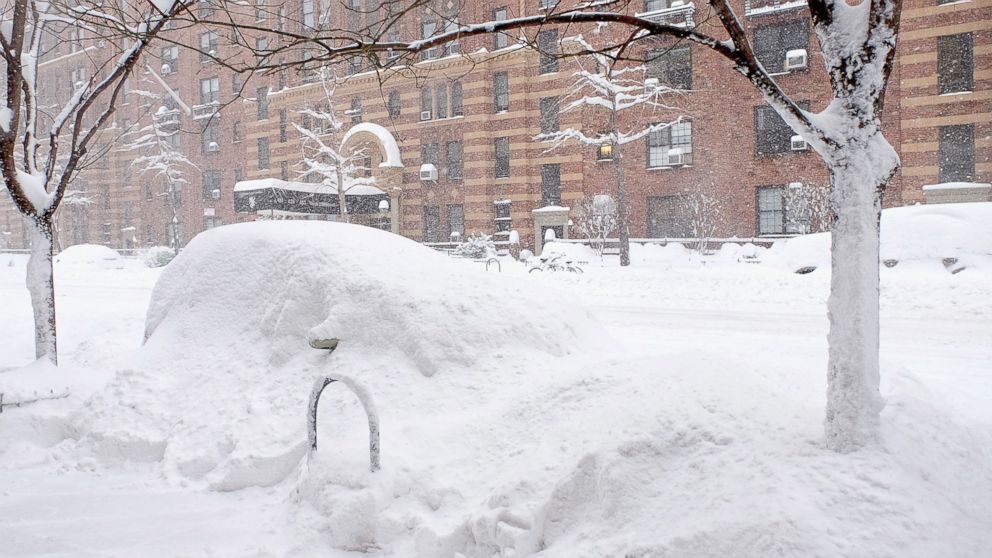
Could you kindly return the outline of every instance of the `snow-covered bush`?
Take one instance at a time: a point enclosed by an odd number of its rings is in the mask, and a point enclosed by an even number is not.
[[[165,246],[154,246],[145,251],[143,255],[143,259],[146,266],[152,268],[163,267],[169,263],[175,256],[175,252],[172,248]]]
[[[482,234],[478,234],[470,237],[463,243],[458,245],[454,250],[454,255],[465,258],[480,259],[487,259],[496,256],[496,248],[491,236]]]

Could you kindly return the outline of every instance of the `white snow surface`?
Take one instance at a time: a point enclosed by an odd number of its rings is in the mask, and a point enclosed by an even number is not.
[[[116,265],[121,259],[120,253],[104,245],[88,244],[80,244],[68,247],[56,255],[54,260],[56,264],[75,266],[91,266],[102,267],[108,265]]]
[[[486,275],[476,263],[448,258],[371,229],[338,238],[345,225],[264,223],[213,228],[164,270],[82,268],[56,276],[64,338],[63,369],[13,368],[30,358],[30,317],[21,256],[0,255],[0,297],[6,309],[0,326],[0,387],[71,385],[73,397],[6,411],[0,417],[0,539],[11,556],[354,556],[358,553],[408,558],[584,557],[986,557],[992,549],[992,357],[985,341],[992,336],[992,270],[975,267],[953,276],[938,265],[882,269],[882,434],[880,442],[848,455],[823,449],[827,273],[797,275],[772,263],[739,263],[732,257],[753,247],[727,248],[705,259],[677,245],[632,247],[633,267],[618,268],[615,256],[585,265],[585,273],[526,274],[526,267],[505,260],[502,273]],[[383,323],[378,343],[346,336],[332,356],[305,347],[303,336],[329,316],[349,316],[349,331],[368,333],[385,304],[390,321],[420,310],[414,333],[431,342],[465,328],[507,338],[473,352],[471,365],[453,366],[426,377],[407,354],[410,341],[393,334],[404,326]],[[329,386],[320,403],[318,453],[305,460],[305,400],[316,375],[345,374],[374,395],[382,426],[382,472],[369,474],[366,420],[356,397],[341,386]],[[556,356],[498,327],[504,323],[540,336],[539,323],[556,330],[574,319],[588,331],[606,327],[602,341],[580,335],[574,355]],[[462,311],[437,300],[472,301],[497,315],[473,315],[466,324],[436,325],[435,318],[457,319]],[[151,298],[149,342],[139,349],[144,302]],[[931,235],[944,236],[953,219],[934,219]],[[415,308],[405,309],[397,292],[411,295]],[[161,272],[154,294],[149,280]]]

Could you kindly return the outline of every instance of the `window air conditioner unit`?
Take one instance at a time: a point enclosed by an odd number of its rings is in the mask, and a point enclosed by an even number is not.
[[[808,145],[806,141],[799,135],[793,135],[791,138],[791,147],[792,151],[804,151],[808,149]]]
[[[658,78],[647,78],[644,82],[644,87],[645,91],[652,91],[656,90],[659,86],[659,82]]]
[[[678,166],[683,165],[684,157],[681,149],[677,148],[672,148],[667,152],[666,161],[666,166]]]
[[[686,6],[686,2],[682,0],[673,0],[670,5],[670,8],[673,9],[681,8]]]
[[[421,165],[420,171],[420,181],[437,181],[438,177],[438,173],[437,168],[432,164],[429,163]]]
[[[161,68],[161,74],[164,75],[168,75],[172,73],[172,69],[170,65],[168,64],[163,64]]]
[[[806,49],[795,49],[787,51],[786,55],[784,68],[788,71],[803,69],[807,68],[808,62],[808,55]]]
[[[217,142],[209,142],[208,145],[208,151],[211,152],[215,152],[219,151],[219,146]]]
[[[430,110],[426,110],[428,111],[421,111],[420,116],[420,120],[424,121],[426,120],[430,120],[432,116],[432,114]]]
[[[211,190],[211,199],[215,200],[219,200],[221,196],[221,192],[220,189],[215,189]]]

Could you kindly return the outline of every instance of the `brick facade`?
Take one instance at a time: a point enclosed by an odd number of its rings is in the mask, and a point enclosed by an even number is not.
[[[512,44],[498,51],[494,35],[460,40],[460,55],[437,57],[385,76],[370,71],[349,76],[335,89],[335,105],[347,128],[351,121],[343,112],[360,102],[362,121],[380,124],[397,140],[405,167],[400,173],[377,168],[382,155],[372,144],[373,174],[392,199],[395,231],[419,241],[435,231],[434,240],[447,240],[449,229],[463,223],[465,234],[495,232],[507,223],[503,210],[508,199],[510,228],[518,231],[525,248],[535,245],[532,211],[542,206],[542,171],[559,170],[561,205],[574,207],[585,196],[612,192],[612,163],[598,160],[595,148],[571,142],[555,149],[533,139],[541,130],[541,98],[559,97],[563,107],[581,60],[561,59],[557,72],[541,72],[541,54]],[[180,213],[184,242],[208,226],[255,218],[233,212],[233,186],[239,178],[283,178],[301,181],[301,139],[291,123],[303,121],[299,110],[323,102],[323,87],[296,70],[254,75],[240,83],[231,71],[201,60],[195,51],[181,51],[178,66],[163,73],[163,60],[150,58],[147,71],[132,80],[131,88],[164,95],[163,81],[193,110],[182,114],[182,149],[198,168],[188,169]],[[691,165],[649,167],[647,138],[624,146],[624,166],[631,197],[631,233],[634,238],[652,235],[652,209],[659,212],[668,196],[702,190],[722,199],[723,208],[716,235],[750,237],[758,234],[758,189],[797,182],[825,185],[826,169],[815,152],[789,150],[769,156],[756,153],[756,109],[764,105],[751,86],[719,56],[700,46],[691,46],[691,91],[666,99],[675,109],[625,115],[622,126],[630,129],[681,117],[691,122]],[[923,202],[923,185],[937,183],[940,126],[974,124],[975,182],[992,182],[992,6],[992,0],[980,0],[944,5],[913,0],[906,2],[898,58],[887,95],[883,120],[886,137],[900,151],[904,166],[885,195],[885,206]],[[161,179],[133,171],[134,151],[119,150],[120,140],[101,163],[81,174],[90,203],[60,209],[60,237],[63,245],[87,242],[125,248],[167,243],[166,228],[172,218]],[[937,95],[937,36],[972,32],[975,83],[971,93]],[[809,32],[807,68],[775,75],[784,90],[816,111],[825,107],[830,96],[815,37]],[[765,9],[751,1],[737,7],[753,37],[759,28],[801,20],[809,28],[807,9]],[[159,101],[132,93],[117,115],[117,132],[138,122],[146,126]],[[11,248],[23,245],[20,220],[6,199],[0,201],[0,227]],[[560,126],[593,132],[604,114],[585,109],[560,113]],[[201,81],[217,77],[221,110],[215,118],[202,118]],[[67,75],[78,64],[79,54],[63,52],[53,54],[42,76]],[[421,182],[422,147],[437,143],[439,179],[435,182]],[[465,2],[460,12],[463,22],[490,19],[497,2]],[[495,110],[494,75],[506,72],[510,101],[506,111]],[[449,142],[461,142],[462,177],[449,176],[446,165]],[[496,177],[496,141],[509,142],[509,176]],[[669,39],[653,39],[638,46],[639,52],[680,48]],[[398,32],[406,39],[420,36],[420,21],[412,18],[403,21]],[[205,144],[198,135],[207,122],[218,127],[216,149]],[[510,7],[508,17],[537,12],[538,0]],[[462,115],[452,115],[455,81],[462,88]],[[421,119],[423,91],[432,93],[431,118]],[[445,90],[447,118],[438,118],[437,92]],[[257,91],[267,89],[267,115],[259,115]],[[219,197],[203,185],[203,177],[219,177]],[[330,25],[346,25],[349,13],[331,11]],[[699,30],[722,37],[715,21],[702,23]],[[389,97],[399,94],[400,114],[390,116]],[[245,55],[222,41],[220,55]],[[259,148],[268,145],[268,166],[260,165]],[[339,77],[352,72],[346,62],[335,69]],[[299,6],[288,3],[291,22]]]

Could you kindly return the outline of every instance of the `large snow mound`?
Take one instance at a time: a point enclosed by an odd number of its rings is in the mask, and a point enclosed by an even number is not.
[[[120,254],[107,246],[91,244],[81,244],[71,246],[59,253],[55,258],[55,263],[66,265],[92,266],[103,267],[115,265],[121,260]]]
[[[922,205],[894,208],[883,210],[881,224],[881,259],[902,262],[926,262],[939,263],[947,258],[955,258],[970,263],[987,260],[992,254],[992,203],[986,202]],[[762,258],[793,270],[809,266],[827,269],[830,264],[830,233],[819,233],[796,237],[783,242],[777,242]]]
[[[199,235],[163,273],[153,292],[147,319],[146,338],[165,330],[169,339],[176,337],[198,344],[216,344],[220,334],[229,348],[265,346],[277,361],[307,350],[307,338],[340,338],[343,344],[378,351],[389,348],[409,359],[427,377],[441,370],[470,366],[480,357],[501,350],[534,350],[558,357],[583,348],[602,334],[586,312],[567,298],[520,283],[505,283],[486,273],[469,271],[446,256],[407,239],[367,227],[319,222],[258,223],[233,225]]]
[[[521,374],[537,374],[559,358],[581,357],[607,336],[596,321],[570,298],[526,282],[475,269],[407,239],[367,227],[323,222],[262,222],[221,227],[199,235],[163,271],[152,293],[146,323],[146,341],[131,368],[119,373],[104,392],[89,401],[77,419],[81,439],[99,458],[163,462],[167,475],[197,481],[220,491],[278,484],[294,472],[306,451],[305,413],[312,383],[319,374],[346,374],[390,406],[383,420],[402,420],[389,414],[403,400],[406,413],[450,413],[450,407],[474,406],[489,384],[520,381]],[[352,395],[337,387],[321,398],[322,410],[355,404]],[[333,354],[308,347],[308,337],[341,339]],[[427,409],[415,410],[426,392],[451,396],[427,399]],[[344,424],[338,413],[325,411],[334,424]]]

